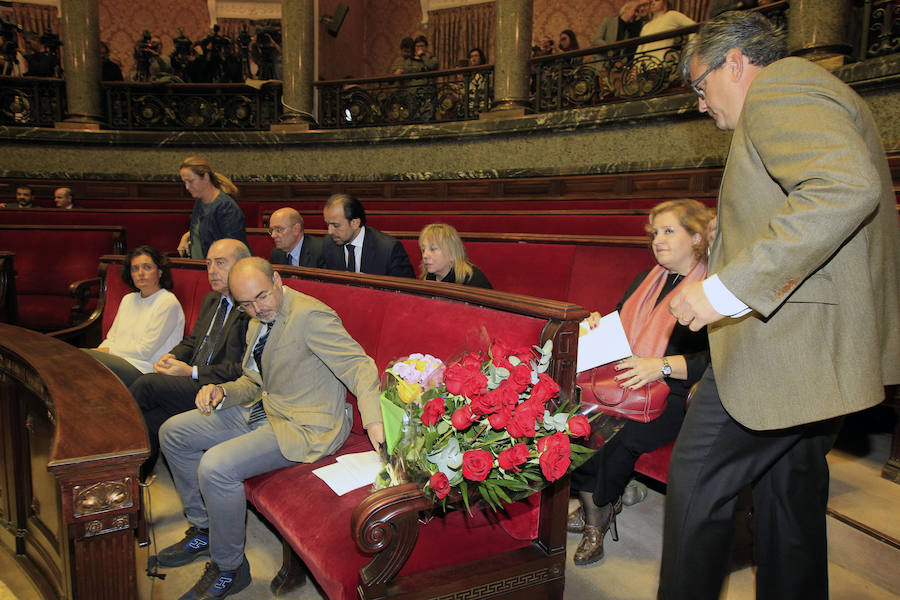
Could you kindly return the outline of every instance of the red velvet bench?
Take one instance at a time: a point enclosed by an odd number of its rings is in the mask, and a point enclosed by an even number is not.
[[[87,317],[94,306],[86,295],[76,296],[76,286],[84,280],[95,277],[99,256],[113,252],[123,252],[125,247],[125,229],[117,226],[37,225],[16,225],[2,224],[0,228],[0,249],[14,253],[16,302],[18,307],[16,324],[26,328],[44,331],[66,328]]]
[[[420,513],[429,515],[433,505],[412,484],[373,492],[363,487],[338,498],[311,470],[336,461],[333,455],[312,464],[301,464],[257,477],[246,482],[247,500],[283,535],[285,564],[271,586],[280,593],[301,582],[308,572],[331,599],[399,597],[420,598],[454,594],[458,597],[479,597],[491,590],[501,591],[497,598],[563,598],[568,480],[564,477],[527,501],[512,505],[506,514],[476,511],[470,516],[461,510],[420,523]],[[428,352],[449,360],[478,342],[482,329],[515,345],[554,339],[555,350],[550,372],[561,385],[564,398],[574,395],[574,369],[577,347],[577,323],[587,315],[579,306],[516,295],[412,280],[292,267],[278,267],[287,285],[322,300],[337,311],[347,329],[384,370],[390,361],[413,352]],[[200,261],[173,259],[174,292],[181,300],[188,324],[192,323],[207,287],[205,265]],[[121,257],[107,256],[100,261],[105,292],[97,312],[84,327],[109,328],[125,288],[119,277]],[[338,454],[368,450],[370,446],[356,412],[353,433]]]

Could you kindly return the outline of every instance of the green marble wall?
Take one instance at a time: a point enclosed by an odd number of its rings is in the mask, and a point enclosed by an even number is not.
[[[239,181],[278,181],[451,179],[583,174],[654,170],[723,165],[731,134],[717,130],[709,118],[696,113],[696,100],[690,93],[667,97],[511,119],[401,127],[370,128],[351,131],[317,131],[279,134],[271,133],[76,131],[0,127],[0,177],[46,177],[80,179],[177,180],[177,167],[185,156],[200,155],[210,160],[215,169]],[[869,103],[879,121],[887,152],[900,153],[900,54],[840,69],[839,75],[853,84]]]

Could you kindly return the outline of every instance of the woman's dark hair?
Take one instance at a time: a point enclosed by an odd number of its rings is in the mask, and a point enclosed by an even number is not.
[[[565,35],[569,37],[571,43],[567,51],[570,51],[579,49],[579,45],[575,33],[570,29],[566,29],[561,32],[561,35]]]
[[[481,48],[476,47],[471,49],[470,48],[469,54],[470,56],[472,52],[476,52],[479,54],[481,61],[481,65],[487,64],[487,60],[485,54]]]
[[[160,284],[161,288],[171,291],[173,287],[173,282],[168,261],[165,256],[153,247],[147,245],[143,245],[134,249],[127,255],[123,261],[123,269],[121,275],[123,281],[131,291],[139,291],[135,285],[131,273],[131,264],[135,257],[142,255],[148,255],[160,271]]]

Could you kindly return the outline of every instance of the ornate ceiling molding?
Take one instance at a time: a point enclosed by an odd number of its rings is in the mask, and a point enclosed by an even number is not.
[[[207,0],[208,8],[210,15],[211,24],[215,24],[219,19],[228,18],[251,19],[255,20],[264,19],[280,19],[282,6],[279,0],[248,0],[238,1],[216,0]]]

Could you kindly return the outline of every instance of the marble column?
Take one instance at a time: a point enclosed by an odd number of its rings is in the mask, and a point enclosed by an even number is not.
[[[840,66],[843,62],[843,58],[850,54],[852,47],[849,41],[847,15],[851,13],[851,0],[791,0],[788,16],[788,51],[792,54],[818,61],[828,60],[830,66]]]
[[[494,85],[494,107],[492,111],[480,114],[481,118],[493,118],[522,115],[530,111],[529,92],[530,72],[528,63],[531,53],[533,10],[533,0],[496,0],[496,17]]]
[[[60,37],[63,44],[61,51],[61,63],[64,73],[67,101],[67,116],[63,122],[55,124],[57,128],[98,129],[102,118],[100,81],[101,75],[101,66],[99,48],[98,0],[60,0]]]
[[[271,125],[271,131],[300,131],[307,130],[316,123],[313,113],[313,83],[315,52],[314,0],[282,0],[282,63],[283,67],[282,86],[283,115],[281,124]]]

